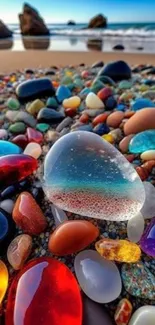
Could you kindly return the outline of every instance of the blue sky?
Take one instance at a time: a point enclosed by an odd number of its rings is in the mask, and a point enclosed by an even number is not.
[[[155,21],[155,0],[33,0],[28,2],[38,9],[44,18],[46,22],[65,22],[69,20],[69,19],[73,19],[77,22],[86,22],[93,16],[98,13],[102,13],[107,16],[109,22],[147,22],[151,22]],[[7,23],[14,23],[18,21],[17,15],[21,10],[23,1],[19,0],[0,0],[0,19],[4,20]]]

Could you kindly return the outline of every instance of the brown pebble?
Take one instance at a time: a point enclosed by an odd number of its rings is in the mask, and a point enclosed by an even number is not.
[[[125,137],[120,141],[119,145],[119,149],[120,149],[122,153],[124,153],[128,152],[128,148],[130,141],[134,135],[132,134],[130,135],[129,135]]]
[[[21,268],[28,257],[30,255],[32,247],[32,237],[26,234],[22,234],[13,239],[13,240],[10,244],[7,251],[7,257],[9,262],[14,269],[17,270],[21,269]]]
[[[109,115],[106,122],[108,126],[115,128],[119,127],[119,126],[122,121],[124,117],[124,113],[120,111],[117,111]]]
[[[125,124],[124,127],[124,133],[127,135],[131,134],[135,134],[141,132],[145,130],[151,129],[155,129],[155,109],[153,108],[144,108],[135,113]]]

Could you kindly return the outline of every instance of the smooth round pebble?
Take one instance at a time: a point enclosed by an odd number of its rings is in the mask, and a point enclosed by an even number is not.
[[[118,269],[116,265],[112,262],[102,258],[98,253],[92,250],[86,250],[79,253],[75,258],[74,264],[75,270],[76,275],[81,288],[88,297],[94,301],[101,303],[108,303],[116,299],[121,294],[122,284],[120,274]]]
[[[131,242],[138,243],[143,233],[144,229],[144,219],[141,213],[139,212],[138,214],[132,217],[128,220],[127,227],[127,232],[128,238]]]
[[[135,113],[125,124],[124,127],[124,131],[126,135],[139,133],[140,132],[151,129],[155,129],[155,109],[153,108],[144,108]]]
[[[65,221],[68,220],[66,213],[61,209],[55,205],[53,203],[51,207],[53,218],[54,216],[54,219],[56,227],[58,226]]]
[[[120,149],[122,153],[124,153],[128,152],[128,148],[130,141],[133,137],[135,135],[132,134],[130,135],[129,135],[125,137],[120,141],[119,145],[119,149]]]
[[[144,219],[149,219],[155,216],[155,187],[149,182],[145,181],[143,182],[145,193],[145,200],[140,212],[141,212],[142,216],[143,214]]]
[[[8,134],[7,130],[3,129],[0,129],[0,140],[4,140],[7,139],[8,135]]]
[[[41,156],[42,152],[42,148],[41,147],[38,143],[32,142],[28,144],[25,149],[23,153],[26,155],[28,155],[36,159],[37,159]]]
[[[155,323],[155,306],[151,306],[147,305],[142,307],[141,307],[136,310],[132,316],[128,325],[154,325]]]
[[[155,160],[155,150],[148,150],[144,152],[143,152],[140,157],[141,159],[147,161],[151,160]]]
[[[10,214],[12,213],[14,205],[14,201],[10,199],[7,199],[0,202],[0,208],[2,208],[2,209]]]
[[[106,124],[107,122],[108,126],[115,128],[119,127],[119,126],[121,123],[124,117],[124,113],[120,111],[117,111],[113,113],[108,116],[107,119]]]
[[[7,251],[7,257],[9,262],[14,269],[17,270],[21,269],[21,268],[28,257],[30,255],[32,247],[32,239],[29,235],[25,234],[22,234],[13,239],[13,240],[10,244]]]
[[[90,92],[87,96],[85,101],[86,103],[87,108],[91,109],[95,109],[95,110],[104,108],[104,105],[102,101],[97,95],[92,92]]]
[[[78,108],[80,105],[81,101],[80,97],[76,96],[73,96],[67,99],[64,99],[62,104],[65,109],[70,108]]]

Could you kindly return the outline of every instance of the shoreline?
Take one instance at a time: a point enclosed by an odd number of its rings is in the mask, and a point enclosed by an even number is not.
[[[97,61],[103,61],[105,63],[112,61],[118,60],[122,60],[126,61],[129,65],[144,64],[155,64],[155,54],[137,53],[133,53],[111,52],[100,52],[96,51],[88,52],[82,52],[48,51],[37,50],[19,51],[12,51],[2,50],[0,53],[0,72],[8,73],[18,69],[33,68],[48,68],[54,65],[60,66],[73,65],[75,66],[85,62],[86,65],[90,65]]]

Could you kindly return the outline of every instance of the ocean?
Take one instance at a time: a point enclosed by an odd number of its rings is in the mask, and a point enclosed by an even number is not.
[[[109,23],[107,28],[95,29],[87,29],[87,24],[77,24],[74,26],[69,26],[66,24],[47,24],[50,31],[50,37],[33,37],[25,38],[21,37],[19,24],[8,24],[8,27],[13,31],[14,35],[12,44],[8,45],[8,49],[13,50],[17,50],[21,51],[31,49],[39,49],[58,51],[89,51],[93,50],[102,51],[114,51],[116,46],[121,45],[122,49],[127,52],[135,52],[140,51],[146,53],[155,53],[155,22],[153,23]],[[3,49],[3,43],[6,43],[1,41],[0,49]]]

